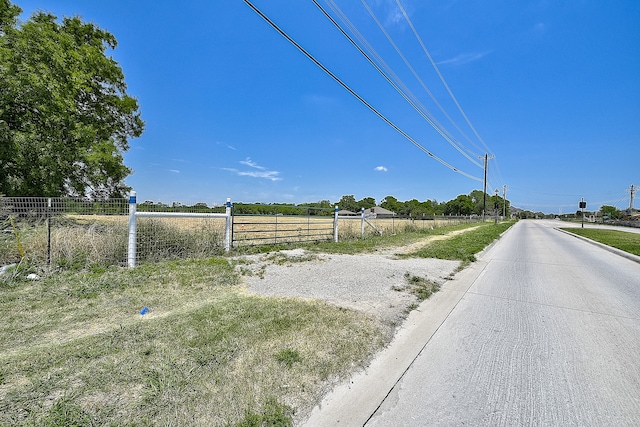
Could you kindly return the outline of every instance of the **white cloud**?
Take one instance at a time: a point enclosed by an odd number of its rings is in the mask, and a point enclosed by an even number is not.
[[[447,64],[452,65],[462,65],[476,61],[491,53],[491,51],[487,51],[483,52],[478,52],[466,53],[460,54],[452,58],[445,60],[437,62],[437,65]]]
[[[375,169],[377,171],[386,172],[389,170],[384,166],[377,166]]]
[[[248,157],[243,161],[240,161],[240,163],[251,167],[254,168],[262,170],[264,170],[267,168],[258,165],[258,164],[254,162]]]
[[[280,172],[274,171],[253,172],[241,171],[236,171],[237,175],[242,176],[247,176],[251,177],[267,179],[273,181],[278,181],[282,180],[282,178],[278,176]]]
[[[258,171],[250,170],[240,170],[233,168],[221,168],[227,171],[232,172],[239,176],[245,176],[265,179],[273,181],[279,181],[283,179],[279,176],[281,172],[275,171],[271,171],[264,167],[259,165],[249,158],[244,159],[246,160],[238,162],[241,164],[257,170]]]
[[[179,170],[171,169],[167,171],[169,171],[170,172],[175,173],[177,174],[181,172]]]

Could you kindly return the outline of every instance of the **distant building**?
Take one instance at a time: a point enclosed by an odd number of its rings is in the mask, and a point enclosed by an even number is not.
[[[365,209],[365,216],[377,218],[388,218],[396,216],[397,214],[380,206],[376,206],[368,209]]]

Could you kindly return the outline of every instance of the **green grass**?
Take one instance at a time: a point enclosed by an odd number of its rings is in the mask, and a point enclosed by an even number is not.
[[[496,239],[514,223],[513,221],[499,223],[496,225],[492,223],[486,223],[478,225],[472,230],[462,233],[454,235],[449,238],[440,240],[434,240],[427,245],[413,253],[406,256],[455,260],[459,260],[465,263],[474,262],[476,259],[475,255]]]
[[[633,254],[640,256],[640,234],[636,233],[613,230],[589,228],[563,228],[565,231],[579,235],[604,244],[624,251]]]
[[[329,253],[352,254],[364,253],[369,252],[408,245],[425,239],[432,236],[441,236],[446,235],[452,232],[470,229],[478,226],[478,223],[466,224],[405,232],[393,235],[388,235],[380,236],[376,235],[367,237],[363,239],[359,238],[344,240],[337,242],[320,242],[303,246],[312,251]]]
[[[346,376],[355,368],[365,365],[372,355],[384,345],[385,333],[376,320],[363,314],[320,302],[289,298],[270,298],[248,295],[238,286],[238,276],[227,260],[215,258],[201,261],[170,262],[142,266],[132,270],[110,268],[102,270],[58,273],[36,281],[27,281],[22,274],[4,276],[0,286],[0,398],[0,425],[132,425],[280,426],[291,425],[294,416],[317,403],[330,383]],[[146,315],[139,314],[143,307],[150,308]]]

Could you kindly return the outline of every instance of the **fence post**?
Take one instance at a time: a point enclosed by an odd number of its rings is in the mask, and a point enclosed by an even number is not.
[[[51,198],[47,198],[47,214],[46,218],[47,228],[47,264],[49,268],[51,265],[51,212],[52,202]]]
[[[225,239],[225,252],[229,252],[230,251],[231,243],[231,199],[227,197],[226,206],[226,211],[225,209],[226,216]]]
[[[131,268],[135,267],[136,259],[136,211],[137,207],[136,196],[136,191],[131,191],[129,199],[129,223],[128,246],[128,267]]]
[[[334,212],[334,240],[337,244],[338,240],[338,205],[335,205]]]
[[[364,238],[365,228],[365,214],[364,216],[365,211],[364,207],[362,208],[361,209],[361,238]]]

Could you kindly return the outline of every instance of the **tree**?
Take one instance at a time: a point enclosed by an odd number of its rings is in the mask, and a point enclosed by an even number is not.
[[[607,217],[610,219],[618,219],[622,218],[622,213],[620,210],[613,206],[603,205],[600,209],[603,218],[606,219]]]
[[[356,201],[354,195],[343,195],[339,202],[338,203],[339,208],[343,210],[347,210],[353,212],[358,212],[360,209],[357,202]]]
[[[474,211],[474,204],[471,196],[465,195],[460,195],[455,199],[447,202],[445,210],[445,214],[452,215],[471,215]]]
[[[59,24],[55,15],[38,11],[26,23],[18,24],[17,18],[22,10],[7,0],[0,0],[0,194],[20,196],[87,196],[98,198],[122,196],[130,189],[123,182],[132,171],[123,164],[123,152],[129,149],[128,140],[141,135],[145,124],[140,117],[137,100],[128,95],[123,73],[117,62],[107,55],[107,49],[116,49],[117,42],[114,36],[91,23],[84,23],[77,17],[65,18]]]
[[[357,202],[358,207],[361,208],[367,209],[372,208],[376,206],[376,202],[374,198],[370,197],[367,197]]]
[[[382,199],[380,206],[388,210],[398,214],[402,214],[401,213],[403,207],[403,203],[398,201],[395,197],[389,195]]]

